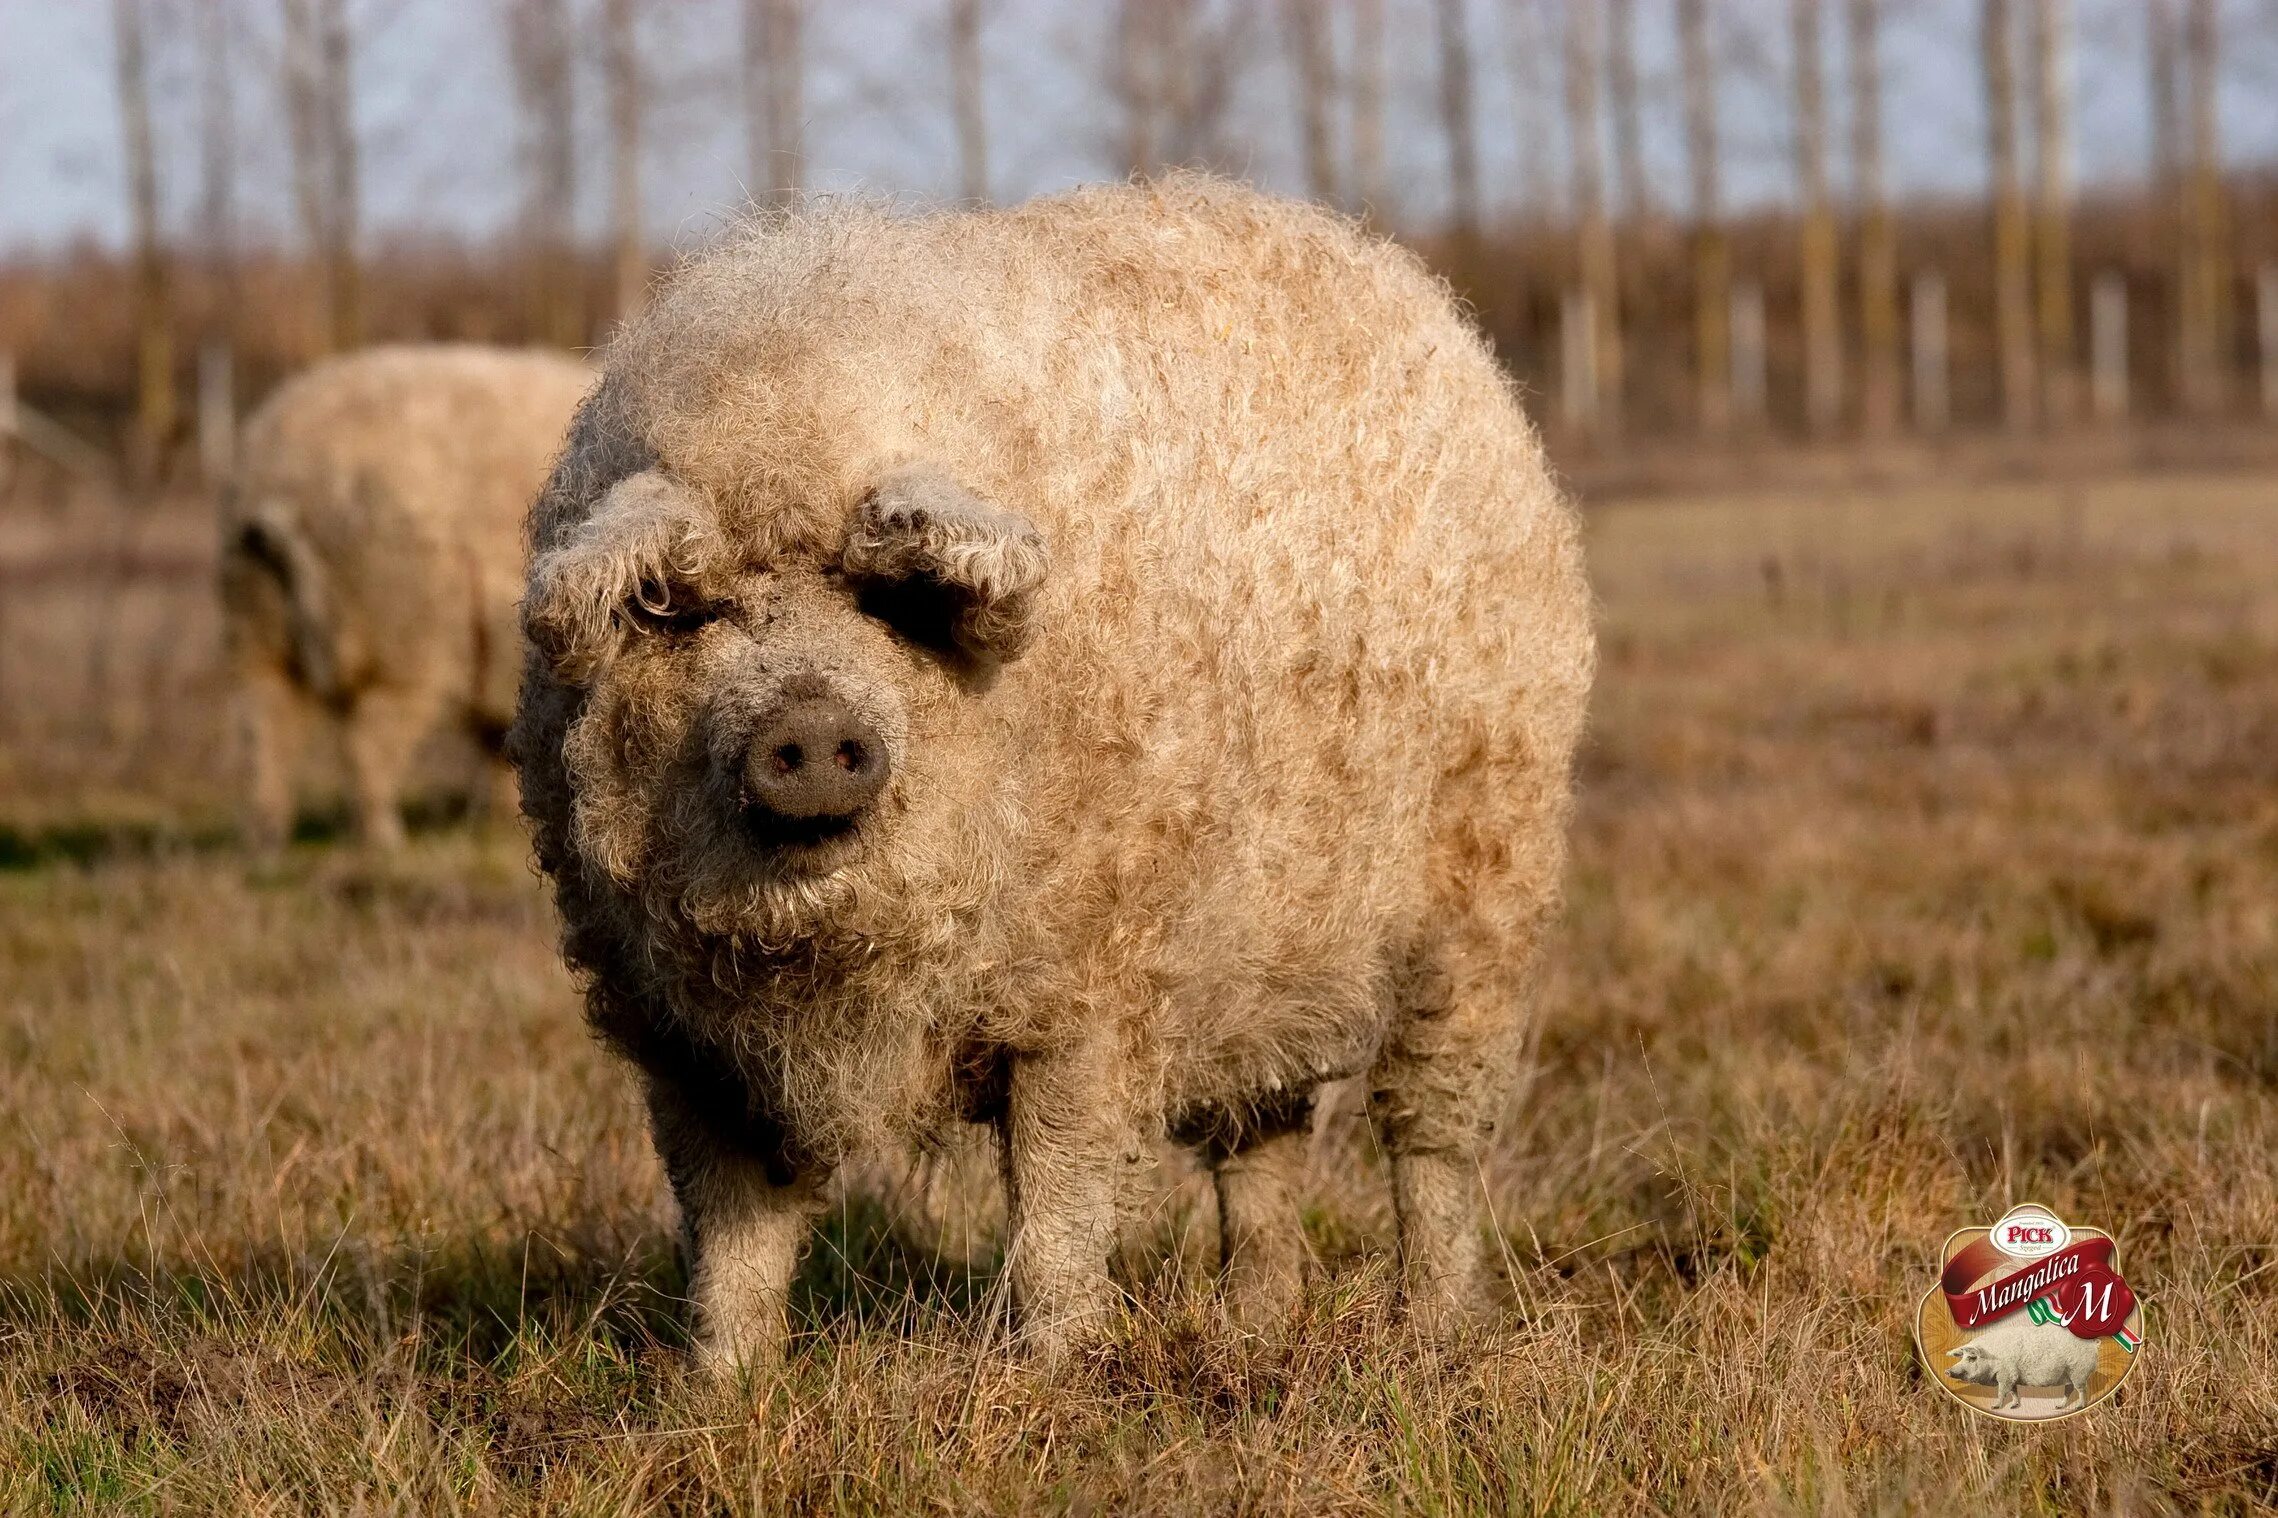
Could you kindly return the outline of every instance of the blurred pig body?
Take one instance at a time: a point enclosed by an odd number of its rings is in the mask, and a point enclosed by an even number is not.
[[[341,723],[354,824],[365,840],[385,847],[401,841],[400,791],[415,749],[443,724],[457,724],[494,755],[510,721],[520,662],[518,618],[522,523],[593,373],[561,354],[457,345],[381,347],[326,361],[289,381],[248,420],[240,469],[223,505],[221,579],[226,637],[241,704],[245,833],[260,848],[281,845],[292,821],[292,738],[312,706]]]
[[[1215,1166],[1229,1297],[1239,1317],[1267,1323],[1289,1307],[1306,1258],[1290,1182],[1318,1085],[1363,1074],[1390,1161],[1408,1302],[1434,1320],[1466,1304],[1478,1266],[1476,1167],[1517,1060],[1530,966],[1559,899],[1571,770],[1594,658],[1576,524],[1503,375],[1444,289],[1416,260],[1327,213],[1184,175],[1157,185],[1088,190],[1009,210],[905,217],[843,204],[760,222],[678,273],[615,345],[532,522],[528,673],[511,748],[594,1026],[645,1071],[655,1137],[687,1222],[700,1350],[721,1367],[776,1355],[791,1268],[833,1167],[862,1150],[984,1119],[1002,1131],[1011,1231],[1006,1264],[1025,1331],[1049,1351],[1098,1323],[1120,1196],[1166,1136]]]

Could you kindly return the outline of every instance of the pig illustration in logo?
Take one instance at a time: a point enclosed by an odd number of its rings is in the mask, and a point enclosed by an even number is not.
[[[2090,1381],[2098,1365],[2099,1341],[2076,1336],[2061,1323],[2011,1319],[1986,1330],[1947,1352],[1954,1362],[1944,1373],[1953,1380],[1996,1387],[1995,1409],[2020,1406],[2019,1386],[2061,1386],[2065,1392],[2057,1411],[2086,1407]]]

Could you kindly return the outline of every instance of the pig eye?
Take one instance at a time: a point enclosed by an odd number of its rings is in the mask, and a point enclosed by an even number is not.
[[[943,655],[957,653],[956,624],[964,606],[960,594],[925,576],[911,576],[904,579],[866,582],[859,589],[861,611],[885,623],[904,638]]]
[[[629,621],[644,631],[663,634],[693,632],[719,618],[723,609],[715,603],[707,603],[685,588],[664,580],[646,579],[641,582],[626,603],[625,611]]]

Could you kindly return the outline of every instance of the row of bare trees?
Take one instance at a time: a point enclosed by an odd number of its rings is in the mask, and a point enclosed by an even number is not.
[[[359,231],[360,193],[359,139],[354,124],[353,36],[347,0],[276,0],[277,30],[273,59],[291,167],[292,205],[314,271],[319,339],[324,347],[351,347],[364,339]],[[179,415],[172,274],[176,266],[162,225],[158,134],[153,125],[152,0],[111,0],[117,88],[135,278],[136,390],[133,462],[145,470],[175,431]],[[197,240],[215,298],[209,320],[217,329],[229,326],[239,294],[236,279],[239,84],[244,58],[241,14],[226,0],[205,0],[193,8],[201,135]],[[201,347],[201,372],[208,395],[227,392],[227,373],[215,373],[221,333],[215,330]],[[219,449],[211,413],[200,418],[210,455]]]
[[[1393,19],[1427,25],[1447,211],[1438,247],[1456,278],[1479,289],[1518,277],[1487,224],[1488,157],[1479,146],[1480,20],[1489,19],[1508,45],[1520,224],[1566,241],[1554,318],[1562,417],[1576,430],[1608,435],[1622,428],[1637,380],[1639,259],[1676,239],[1686,251],[1692,422],[1713,437],[1763,412],[1761,351],[1768,326],[1795,335],[1801,419],[1810,431],[1888,434],[1925,407],[1926,347],[1943,341],[1944,283],[1920,277],[1902,290],[1902,226],[1887,193],[1882,0],[1115,0],[1107,12],[1103,109],[1114,158],[1139,173],[1187,162],[1244,163],[1233,102],[1262,57],[1278,52],[1302,186],[1309,195],[1381,217],[1386,203]],[[271,71],[290,153],[292,203],[310,270],[318,348],[362,342],[368,324],[359,246],[358,15],[354,0],[203,0],[186,13],[162,0],[112,0],[135,275],[138,436],[163,441],[177,427],[175,328],[149,81],[153,14],[195,15],[202,129],[199,236],[217,286],[230,285],[240,89]],[[520,264],[533,337],[568,346],[592,340],[596,308],[622,316],[642,301],[654,255],[642,201],[659,85],[646,34],[670,14],[640,0],[492,0],[522,127]],[[2087,392],[2076,310],[2086,305],[2073,245],[2073,0],[1976,0],[1985,108],[1991,310],[2001,418],[2020,430],[2080,415]],[[2218,0],[2142,0],[2159,193],[2173,224],[2177,365],[2191,409],[2223,406],[2234,280],[2215,102],[2220,18]],[[1725,56],[1719,30],[1759,23],[1780,4],[1793,154],[1793,306],[1767,315],[1761,281],[1739,279],[1725,188]],[[807,184],[808,68],[815,0],[722,0],[740,33],[731,52],[751,195],[781,201]],[[983,201],[994,189],[983,48],[997,0],[929,0],[940,48],[922,64],[942,74],[959,193]],[[1650,21],[1675,33],[1686,203],[1657,206],[1648,177],[1638,33]],[[609,249],[600,301],[580,221],[586,140],[600,124]],[[1849,131],[1841,197],[1824,59],[1838,28]],[[1552,139],[1562,113],[1563,164]]]
[[[273,7],[262,31],[290,160],[292,205],[313,278],[317,349],[350,348],[364,340],[355,31],[349,0],[200,0],[191,8],[200,83],[200,203],[198,238],[217,299],[210,321],[226,329],[234,303],[240,88],[263,49],[255,40],[260,7]],[[595,46],[605,99],[614,312],[637,310],[651,274],[652,250],[642,214],[642,164],[651,90],[640,38],[641,0],[494,0],[523,129],[522,247],[533,304],[533,336],[567,347],[589,342],[585,262],[575,214],[581,191],[582,50]],[[152,33],[158,17],[179,11],[160,0],[111,0],[117,93],[133,256],[137,338],[136,453],[148,456],[175,434],[179,416],[171,250],[161,220],[160,156],[153,122]],[[742,9],[741,80],[753,194],[778,198],[795,194],[804,183],[802,33],[808,0],[736,0]],[[986,197],[987,176],[979,53],[984,0],[948,0],[965,193]]]
[[[1832,433],[1854,415],[1861,432],[1885,436],[1903,420],[1898,229],[1887,193],[1882,48],[1885,0],[1844,0],[1851,192],[1847,218],[1834,197],[1824,61],[1829,0],[1787,0],[1802,418],[1812,433]],[[1980,57],[1986,102],[1988,200],[2001,418],[2015,430],[2068,422],[2080,413],[2083,393],[2076,315],[2081,290],[2071,244],[2074,210],[2071,0],[1978,0]],[[1564,54],[1573,281],[1560,307],[1559,362],[1564,418],[1580,429],[1610,432],[1620,425],[1623,393],[1622,243],[1662,235],[1644,188],[1636,103],[1635,0],[1568,0]],[[2209,413],[2225,405],[2232,281],[2216,113],[2217,0],[2145,0],[2146,55],[2152,65],[2158,195],[2173,208],[2180,386],[2189,409]],[[1672,0],[1680,63],[1692,270],[1695,421],[1710,436],[1729,431],[1751,361],[1735,358],[1736,326],[1758,345],[1764,319],[1757,286],[1736,287],[1722,187],[1719,76],[1710,30],[1716,0]],[[1462,242],[1473,195],[1460,40],[1461,6],[1442,0],[1443,101],[1456,239]],[[1916,289],[1916,347],[1943,338],[1944,283],[1932,277]],[[1623,192],[1617,220],[1609,214],[1602,141],[1610,135]],[[1844,311],[1846,241],[1853,315]],[[1916,353],[1917,374],[1944,354]],[[1538,17],[1544,0],[1511,0]],[[1761,410],[1751,395],[1737,409]]]

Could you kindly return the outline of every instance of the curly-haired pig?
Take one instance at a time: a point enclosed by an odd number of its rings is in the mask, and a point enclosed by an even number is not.
[[[521,586],[521,525],[594,374],[568,355],[463,344],[383,346],[326,360],[289,380],[247,422],[241,467],[223,498],[220,592],[238,702],[245,834],[259,848],[280,846],[292,824],[293,741],[306,716],[317,712],[340,725],[354,825],[366,841],[385,848],[400,842],[402,784],[419,744],[440,728],[456,727],[495,757],[512,716],[521,652],[515,605]]]
[[[1184,175],[993,210],[913,214],[835,203],[758,220],[679,271],[606,353],[603,378],[534,512],[524,617],[530,651],[512,752],[594,1027],[643,1070],[654,1135],[686,1222],[700,1353],[723,1368],[779,1355],[788,1281],[829,1175],[848,1155],[981,1119],[1001,1130],[1011,1223],[1006,1267],[1025,1334],[1049,1352],[1100,1323],[1122,1175],[1168,1136],[1215,1165],[1228,1293],[1239,1318],[1270,1323],[1292,1303],[1307,1255],[1289,1183],[1317,1086],[1360,1074],[1391,1168],[1405,1298],[1433,1321],[1468,1301],[1480,1255],[1476,1167],[1515,1072],[1532,963],[1559,901],[1571,768],[1594,663],[1578,529],[1506,378],[1446,290],[1415,258],[1328,212]]]

